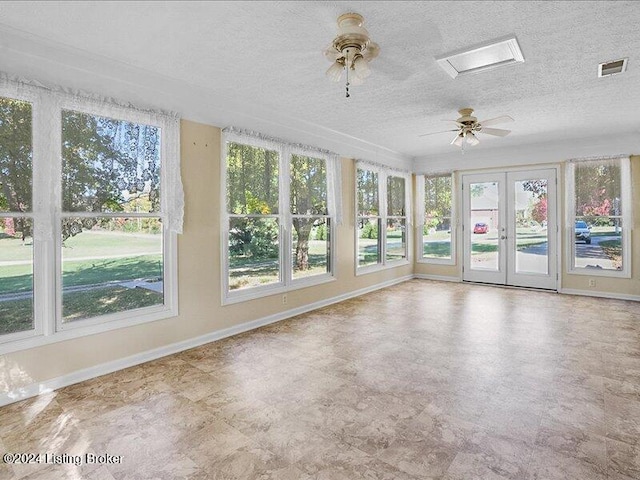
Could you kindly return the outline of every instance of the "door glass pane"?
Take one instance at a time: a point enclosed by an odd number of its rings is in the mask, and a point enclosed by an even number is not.
[[[498,182],[480,182],[478,183],[470,183],[470,219],[468,232],[471,247],[470,268],[475,269],[499,271],[499,197]]]
[[[515,268],[515,273],[541,274],[548,275],[548,241],[547,218],[547,179],[533,179],[531,180],[520,180],[515,182],[515,206],[514,210],[515,214],[516,250],[515,258],[516,263]]]

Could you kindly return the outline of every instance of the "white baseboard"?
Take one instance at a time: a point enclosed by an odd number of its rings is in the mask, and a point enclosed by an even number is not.
[[[127,357],[80,370],[45,381],[28,385],[0,395],[0,407],[77,383],[183,351],[267,325],[358,296],[362,295],[415,278],[451,282],[461,282],[458,277],[432,275],[424,274],[414,274],[397,278],[299,307],[271,315],[197,337],[143,352]],[[599,292],[571,289],[561,289],[558,293],[625,300],[640,301],[640,295],[619,294],[606,292]]]
[[[438,281],[457,282],[461,282],[461,279],[459,277],[447,276],[436,275],[424,274],[414,274],[414,278],[432,280]]]
[[[621,300],[640,301],[640,295],[635,295],[618,293],[586,290],[576,289],[559,289],[559,293],[563,294],[576,295],[605,298],[616,299]]]
[[[254,329],[352,298],[403,282],[412,279],[414,275],[407,275],[370,286],[299,307],[227,328],[209,333],[204,335],[165,346],[77,371],[38,383],[33,383],[6,393],[0,394],[0,407],[28,398],[53,391],[67,386],[160,358]]]

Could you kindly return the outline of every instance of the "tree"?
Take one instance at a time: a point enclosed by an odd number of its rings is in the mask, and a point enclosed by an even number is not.
[[[327,188],[326,165],[323,160],[305,156],[292,155],[291,159],[290,198],[290,206],[293,216],[293,225],[296,235],[295,263],[297,270],[306,270],[310,269],[309,258],[309,240],[312,229],[325,223],[327,219],[320,217],[314,218],[310,215],[327,215]],[[294,215],[308,215],[307,217],[299,217]]]
[[[121,121],[73,111],[64,110],[62,116],[62,211],[67,212],[127,212],[130,206],[145,204],[134,200],[147,200],[151,211],[159,211],[160,161],[159,132],[157,127]],[[62,224],[62,235],[64,240],[94,226],[98,221],[97,216],[80,219],[64,218]]]
[[[547,220],[547,197],[545,196],[538,199],[534,205],[531,212],[531,218],[537,222],[541,224],[543,222]]]
[[[451,176],[439,176],[435,177],[425,177],[425,227],[428,225],[434,228],[441,224],[441,228],[451,228],[448,224],[451,213],[452,197],[451,180]]]
[[[30,212],[32,208],[32,108],[30,103],[22,101],[0,97],[0,211],[15,212]],[[10,225],[14,232],[18,231],[22,233],[22,240],[31,235],[31,222],[23,217],[13,217],[6,225]]]
[[[62,211],[67,212],[126,212],[133,199],[148,199],[153,212],[159,209],[159,190],[160,164],[159,131],[157,127],[142,125],[63,109],[62,119]],[[29,212],[32,208],[32,116],[31,105],[27,102],[4,98],[0,98],[0,171],[2,175],[0,198],[0,209],[12,212]],[[64,218],[62,222],[63,240],[95,225],[98,221],[97,217],[77,219]],[[12,219],[17,231],[21,231],[23,236],[31,235],[31,224],[22,217]]]

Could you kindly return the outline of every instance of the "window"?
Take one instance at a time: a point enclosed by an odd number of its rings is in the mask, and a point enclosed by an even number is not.
[[[418,230],[421,238],[421,247],[418,253],[419,260],[424,262],[453,264],[455,258],[453,236],[454,226],[452,220],[452,207],[453,203],[452,186],[452,174],[444,175],[430,175],[419,177],[418,188],[419,196],[418,203],[423,212],[419,220]]]
[[[71,110],[62,110],[62,205],[59,252],[61,260],[62,314],[61,319],[63,324],[105,315],[164,304],[164,282],[163,233],[160,203],[160,129],[154,126],[119,120]]]
[[[381,251],[382,253],[381,237],[379,233],[381,229],[381,215],[379,203],[379,177],[378,172],[358,168],[357,173],[357,188],[358,208],[357,217],[358,267],[380,264],[382,260]]]
[[[574,273],[630,277],[630,260],[631,200],[630,169],[629,157],[571,162],[568,167],[568,233],[571,250],[569,270]]]
[[[279,196],[279,152],[269,149],[229,142],[227,146],[227,205],[229,216],[229,236],[228,240],[229,262],[228,273],[230,290],[239,290],[282,282],[280,267],[280,235]]]
[[[360,273],[407,261],[407,225],[409,198],[409,176],[398,173],[386,171],[364,163],[358,163],[356,175],[356,196],[357,210],[356,215],[357,227],[356,231],[357,269]],[[381,203],[380,199],[386,200]]]
[[[390,261],[406,259],[407,255],[406,228],[406,213],[405,209],[406,195],[406,181],[404,177],[391,176],[387,176],[387,212],[385,238],[385,261]]]
[[[226,158],[225,172],[226,188],[225,228],[223,234],[223,244],[227,246],[223,253],[225,302],[241,301],[295,288],[314,284],[332,279],[332,244],[335,213],[335,198],[329,185],[337,167],[337,157],[328,153],[292,146],[280,141],[263,141],[231,129],[225,132]]]
[[[177,118],[75,96],[56,90],[46,90],[5,80],[0,85],[0,332],[0,354],[75,337],[177,315],[176,234],[181,230],[182,210],[182,191],[179,173]]]

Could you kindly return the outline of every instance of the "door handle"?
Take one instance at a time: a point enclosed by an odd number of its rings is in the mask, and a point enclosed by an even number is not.
[[[501,240],[505,240],[507,237],[504,235],[503,234],[500,238]]]

